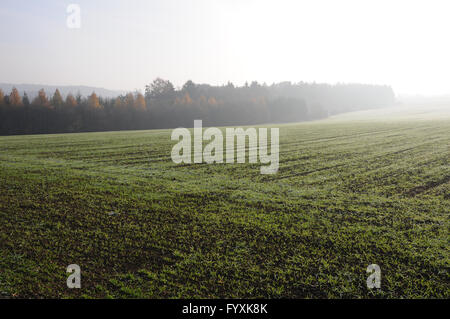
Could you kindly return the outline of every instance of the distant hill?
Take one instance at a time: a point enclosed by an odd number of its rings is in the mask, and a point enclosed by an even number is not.
[[[118,91],[95,87],[83,86],[67,86],[59,85],[61,86],[51,85],[22,84],[16,84],[0,83],[0,87],[5,94],[9,94],[14,86],[16,87],[22,96],[25,91],[30,98],[31,99],[38,95],[38,92],[40,89],[44,89],[48,96],[52,96],[57,87],[59,89],[61,94],[65,97],[70,93],[74,95],[78,94],[78,92],[83,96],[88,96],[94,92],[99,96],[107,98],[117,97],[117,96],[125,93],[125,91]]]

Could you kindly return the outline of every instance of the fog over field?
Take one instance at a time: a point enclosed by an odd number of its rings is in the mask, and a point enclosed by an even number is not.
[[[381,120],[388,121],[411,120],[442,120],[450,118],[450,98],[410,98],[408,99],[400,100],[399,103],[395,107],[385,108],[374,110],[361,111],[353,112],[331,116],[327,121],[340,120],[349,120],[364,121]]]

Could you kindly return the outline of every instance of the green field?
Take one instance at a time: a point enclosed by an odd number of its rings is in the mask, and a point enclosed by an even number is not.
[[[359,120],[348,115],[323,121],[278,126],[280,130],[280,167],[277,175],[260,175],[260,164],[208,164],[175,165],[171,159],[170,130],[0,137],[0,298],[20,297],[43,298],[103,297],[124,298],[236,297],[251,298],[380,298],[425,297],[450,298],[449,255],[450,173],[450,117],[392,117],[389,121],[374,117],[369,120]],[[382,274],[381,289],[369,290],[366,285],[368,264],[380,264]],[[74,263],[80,265],[82,272],[82,289],[68,289],[66,267]]]

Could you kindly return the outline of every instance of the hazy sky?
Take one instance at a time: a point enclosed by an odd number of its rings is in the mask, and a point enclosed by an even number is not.
[[[158,76],[172,81],[176,86],[180,86],[189,78],[198,83],[222,84],[228,81],[241,85],[247,80],[271,83],[281,81],[356,82],[392,85],[397,94],[437,94],[450,93],[450,24],[448,0],[386,0],[309,0],[277,1],[253,0],[124,0],[54,1],[0,0],[0,82],[69,85],[85,85],[128,90],[141,89]],[[72,2],[81,6],[81,29],[68,29],[66,8]]]

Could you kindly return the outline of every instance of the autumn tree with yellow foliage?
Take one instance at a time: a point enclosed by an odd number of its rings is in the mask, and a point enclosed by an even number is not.
[[[74,96],[72,94],[68,94],[66,98],[66,103],[65,101],[66,106],[72,108],[77,106],[78,105],[76,100]]]
[[[137,93],[137,94],[134,105],[135,109],[141,111],[145,111],[146,109],[146,103],[144,95],[140,93]]]
[[[4,99],[5,97],[3,92],[0,88],[0,105],[4,105],[5,103]]]
[[[14,87],[12,90],[12,91],[9,98],[9,104],[12,106],[23,106],[22,99],[17,89]]]
[[[38,93],[38,96],[34,99],[32,104],[35,106],[51,107],[50,106],[50,104],[45,92],[42,88]]]
[[[100,104],[99,99],[95,92],[94,92],[89,96],[88,101],[88,107],[92,108],[97,109],[101,108]]]

